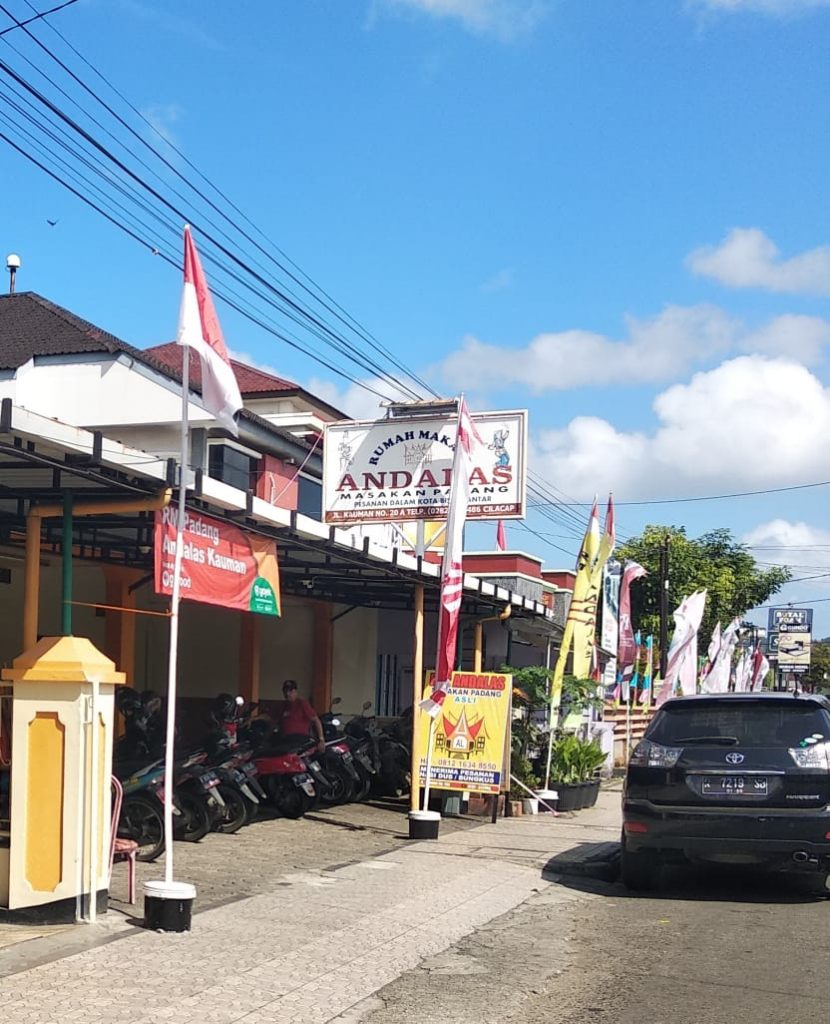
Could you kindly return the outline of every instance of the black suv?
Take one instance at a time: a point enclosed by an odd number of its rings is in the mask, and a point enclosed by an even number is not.
[[[668,700],[656,714],[630,758],[623,797],[622,879],[630,889],[653,887],[662,863],[673,861],[763,865],[774,869],[813,872],[819,889],[824,890],[830,866],[830,701],[823,696],[772,693],[705,695]]]

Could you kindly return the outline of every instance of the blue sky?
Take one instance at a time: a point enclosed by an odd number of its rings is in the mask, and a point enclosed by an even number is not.
[[[614,489],[621,533],[634,534],[649,522],[685,525],[692,535],[723,525],[756,545],[759,561],[792,561],[801,577],[830,572],[828,487],[728,500],[629,506],[622,502],[760,490],[830,480],[830,398],[826,357],[830,339],[830,226],[827,213],[829,0],[314,0],[236,5],[180,0],[175,6],[156,0],[84,0],[50,19],[56,27],[294,260],[391,349],[445,394],[466,390],[474,408],[528,407],[536,474],[579,502]],[[0,146],[3,244],[24,260],[18,287],[35,290],[140,346],[171,340],[181,282],[174,270],[121,234],[8,148]],[[357,415],[374,415],[377,399],[351,387],[220,305],[227,340],[233,351],[313,387]],[[517,525],[508,524],[510,546],[539,551],[550,564],[569,564],[576,532],[533,512],[528,524],[560,547],[548,547]],[[782,600],[830,599],[830,576],[788,586]],[[44,67],[45,59],[18,31],[3,37]],[[816,603],[816,634],[830,635],[830,600]],[[494,527],[470,530],[472,546],[489,544]],[[0,57],[23,71],[19,56],[2,46]],[[37,36],[68,55],[45,26]],[[19,19],[30,13],[24,0],[9,2]]]

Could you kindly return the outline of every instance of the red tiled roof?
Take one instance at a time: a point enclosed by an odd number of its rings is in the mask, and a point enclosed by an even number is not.
[[[247,397],[262,396],[285,392],[296,392],[300,390],[297,384],[282,378],[264,372],[232,358],[231,362],[242,396]],[[180,377],[182,370],[182,347],[175,343],[167,343],[146,349],[145,352],[157,361],[162,363],[174,370]],[[189,365],[189,380],[196,389],[201,390],[201,363],[199,359],[191,359]]]

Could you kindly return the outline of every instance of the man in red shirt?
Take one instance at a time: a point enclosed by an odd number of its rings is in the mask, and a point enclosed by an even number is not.
[[[284,701],[279,717],[279,731],[283,736],[294,735],[310,736],[313,732],[317,736],[319,752],[326,750],[322,724],[313,707],[309,702],[299,696],[296,681],[288,679],[283,684]]]

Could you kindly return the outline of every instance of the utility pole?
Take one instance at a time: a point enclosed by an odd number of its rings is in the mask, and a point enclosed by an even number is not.
[[[669,554],[669,534],[667,533],[662,542],[660,552],[659,574],[660,598],[659,612],[660,616],[660,677],[664,680],[667,672],[668,638]]]

